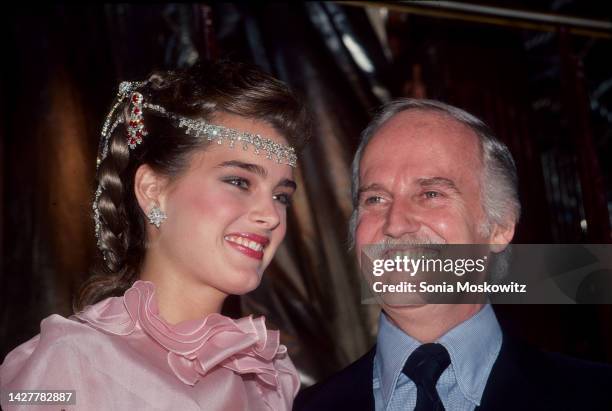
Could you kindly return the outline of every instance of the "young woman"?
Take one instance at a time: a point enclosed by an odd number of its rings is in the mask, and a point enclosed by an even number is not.
[[[81,290],[74,316],[66,319],[55,314],[42,321],[40,334],[9,353],[0,369],[1,390],[5,394],[18,390],[74,390],[75,405],[62,405],[61,409],[98,410],[289,410],[299,387],[298,375],[279,340],[278,331],[267,331],[263,319],[248,317],[234,320],[219,314],[223,302],[229,294],[241,295],[256,288],[286,232],[286,211],[296,187],[292,172],[308,126],[304,109],[285,85],[251,66],[229,62],[208,63],[183,72],[158,73],[141,83],[121,83],[118,95],[103,127],[97,168],[97,188],[93,205],[97,239],[102,258],[92,277]],[[20,408],[18,402],[3,396],[3,409]]]

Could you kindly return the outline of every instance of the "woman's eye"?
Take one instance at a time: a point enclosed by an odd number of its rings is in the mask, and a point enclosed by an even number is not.
[[[277,201],[283,205],[288,207],[289,206],[291,205],[291,197],[290,195],[281,193],[282,194],[277,194],[273,196],[273,199]]]
[[[243,178],[237,177],[232,177],[230,178],[224,180],[224,181],[229,184],[233,185],[241,189],[245,190],[249,188],[249,181]]]

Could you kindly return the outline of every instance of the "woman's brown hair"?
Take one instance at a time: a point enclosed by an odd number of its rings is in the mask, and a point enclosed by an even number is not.
[[[83,285],[74,305],[75,312],[108,297],[121,295],[137,280],[145,252],[145,217],[136,200],[133,190],[135,172],[141,164],[147,164],[158,173],[174,179],[186,169],[191,154],[196,150],[204,149],[208,140],[192,136],[179,129],[173,120],[152,111],[144,110],[143,114],[148,134],[135,149],[129,149],[126,136],[125,122],[117,127],[111,135],[107,154],[99,166],[96,179],[102,190],[97,205],[100,215],[99,239],[98,244],[102,256],[91,268],[91,276]],[[281,82],[251,65],[228,61],[202,63],[183,71],[156,72],[151,75],[146,83],[138,89],[146,102],[161,106],[170,112],[196,119],[209,120],[216,112],[224,112],[267,122],[277,129],[293,147],[299,151],[309,134],[308,114],[298,98]],[[123,107],[125,116],[128,110]]]

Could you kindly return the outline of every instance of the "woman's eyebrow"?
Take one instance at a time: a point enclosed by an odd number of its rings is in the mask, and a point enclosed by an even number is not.
[[[297,190],[297,186],[296,182],[290,179],[284,179],[280,181],[277,186],[280,187],[287,187],[293,189],[294,191]]]
[[[266,169],[260,165],[249,163],[244,162],[236,160],[230,160],[221,163],[215,167],[221,168],[226,167],[237,167],[260,176],[263,178],[266,178],[268,174]],[[283,179],[276,185],[282,187],[287,187],[296,190],[297,186],[296,182],[290,179]]]
[[[241,161],[236,160],[224,161],[215,167],[221,168],[226,167],[237,167],[258,175],[264,178],[267,177],[267,170],[263,167],[259,165],[250,163],[246,163]]]

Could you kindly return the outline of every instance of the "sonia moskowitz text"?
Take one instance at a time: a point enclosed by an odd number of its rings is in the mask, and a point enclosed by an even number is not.
[[[416,283],[406,282],[402,282],[395,284],[386,284],[382,282],[374,282],[371,287],[375,293],[459,293],[463,292],[470,293],[527,293],[526,285],[513,282],[506,284],[491,284],[487,282],[481,283],[460,282],[452,283],[430,284],[424,281]]]

